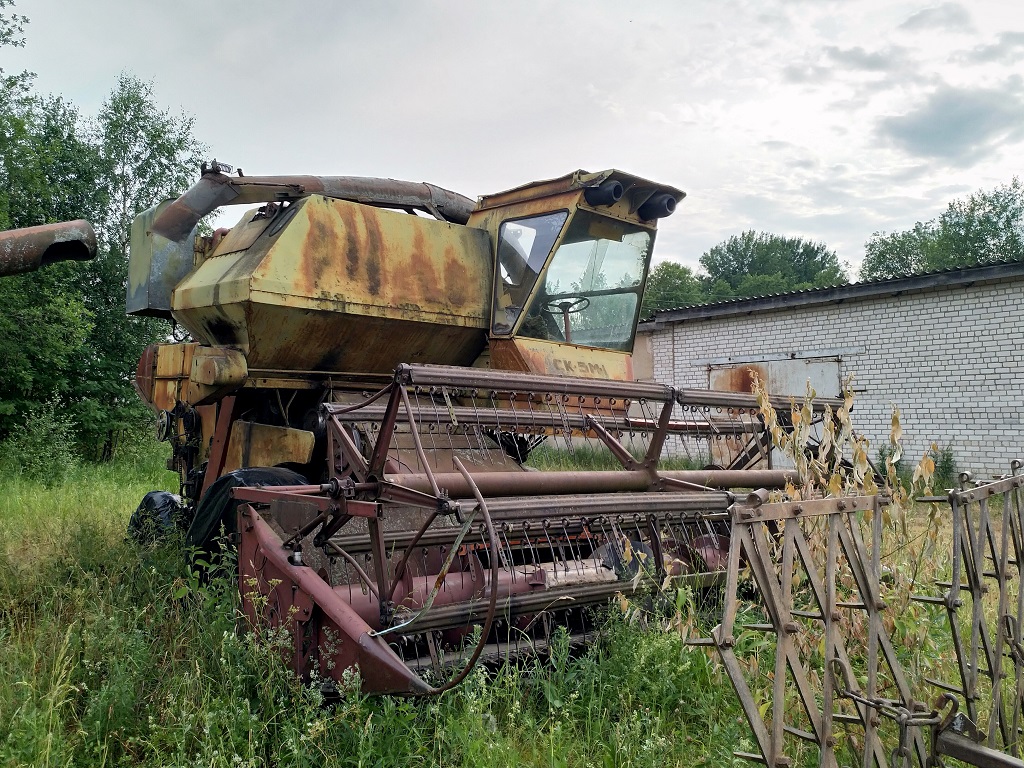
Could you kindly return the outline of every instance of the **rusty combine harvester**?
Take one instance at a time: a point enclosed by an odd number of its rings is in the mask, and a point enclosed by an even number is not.
[[[72,260],[80,261],[94,258],[97,251],[96,235],[90,223],[83,220],[71,221],[23,228],[0,232],[0,276],[14,275],[33,271],[57,262]]]
[[[190,191],[139,216],[132,227],[128,312],[166,317],[187,330],[195,342],[149,347],[137,367],[137,389],[159,415],[159,437],[170,441],[191,523],[187,541],[208,548],[221,525],[236,544],[244,609],[255,626],[286,626],[294,639],[294,669],[335,677],[357,664],[367,692],[429,694],[457,684],[477,661],[543,650],[554,626],[565,626],[575,641],[587,640],[589,608],[672,575],[704,582],[715,580],[728,552],[730,487],[781,487],[786,471],[752,468],[767,455],[769,442],[752,395],[677,389],[634,381],[630,356],[658,221],[672,213],[683,192],[617,171],[576,173],[472,200],[427,184],[344,177],[248,177],[214,162]],[[618,470],[537,471],[524,462],[542,442],[546,450],[606,452],[622,465]],[[198,220],[221,205],[254,204],[234,228],[197,237]],[[659,468],[664,455],[715,457],[719,466],[670,471]]]

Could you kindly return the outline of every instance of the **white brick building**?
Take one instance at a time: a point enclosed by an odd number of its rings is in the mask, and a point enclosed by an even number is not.
[[[1024,263],[1011,263],[970,268],[894,280],[740,300],[660,312],[639,327],[634,364],[637,375],[679,387],[720,387],[730,368],[754,365],[768,373],[769,389],[784,395],[802,391],[809,376],[822,396],[836,396],[840,380],[853,373],[855,394],[854,426],[871,440],[872,453],[887,443],[892,403],[900,406],[906,456],[914,463],[932,442],[951,448],[959,468],[985,475],[1007,473],[1011,459],[1024,457]]]

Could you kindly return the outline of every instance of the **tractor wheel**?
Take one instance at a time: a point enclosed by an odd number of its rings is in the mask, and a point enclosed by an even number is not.
[[[219,549],[219,539],[230,542],[232,534],[237,533],[237,507],[241,502],[232,497],[231,490],[236,487],[297,485],[307,484],[307,479],[294,471],[280,467],[242,468],[228,473],[216,480],[200,500],[185,537],[186,546],[210,554]],[[233,548],[234,544],[228,544],[227,548]]]
[[[148,545],[164,539],[175,530],[183,530],[188,526],[187,509],[180,496],[166,491],[151,491],[145,495],[130,519],[127,531],[130,538],[141,545]]]

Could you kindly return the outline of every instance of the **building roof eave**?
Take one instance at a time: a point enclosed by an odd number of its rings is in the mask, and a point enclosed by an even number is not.
[[[678,322],[707,320],[819,305],[833,304],[884,296],[896,296],[939,288],[974,285],[1024,277],[1024,262],[1003,262],[873,282],[856,283],[789,293],[739,299],[675,309],[657,311],[653,317],[639,324],[638,331],[642,333],[654,331]]]

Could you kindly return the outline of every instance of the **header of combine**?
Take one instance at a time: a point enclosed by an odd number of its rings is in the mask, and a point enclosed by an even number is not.
[[[57,262],[71,260],[88,260],[95,257],[97,250],[96,236],[90,223],[83,220],[77,220],[0,232],[0,276],[30,272]]]

